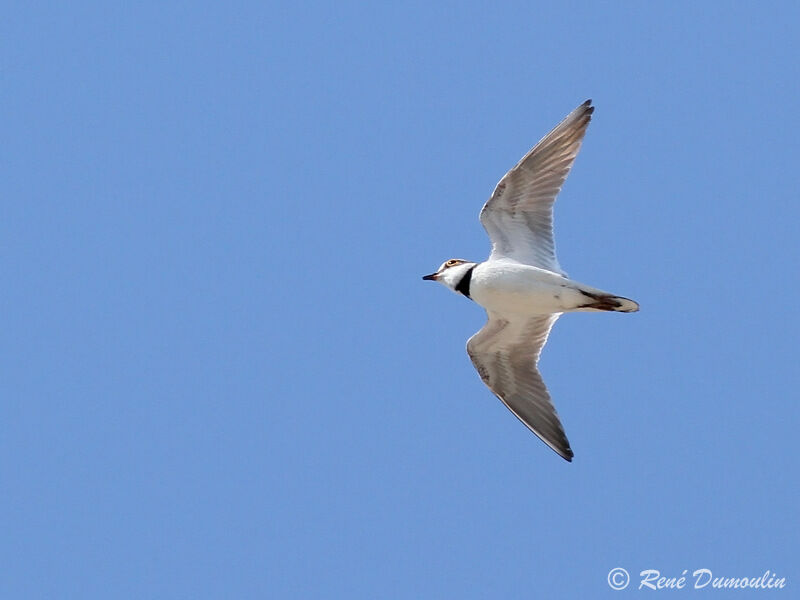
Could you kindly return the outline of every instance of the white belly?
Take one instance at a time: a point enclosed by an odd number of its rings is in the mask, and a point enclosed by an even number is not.
[[[488,310],[502,313],[533,314],[548,314],[567,311],[575,307],[578,293],[572,286],[572,282],[557,274],[531,266],[510,262],[494,262],[488,263],[481,263],[473,272],[470,290],[471,298]]]

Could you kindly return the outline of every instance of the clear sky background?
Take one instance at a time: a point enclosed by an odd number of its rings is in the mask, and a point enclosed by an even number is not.
[[[610,568],[657,569],[672,576],[703,567],[725,576],[758,576],[768,569],[788,578],[788,591],[704,592],[709,597],[798,597],[800,528],[798,521],[800,122],[800,11],[795,3],[567,3],[79,3],[7,5],[0,20],[0,230],[2,415],[0,437],[3,598],[627,598],[645,592],[611,590],[605,580]],[[464,351],[465,342],[485,321],[481,307],[419,278],[453,256],[482,260],[490,247],[477,215],[499,178],[550,128],[587,97],[597,106],[585,143],[555,210],[561,264],[575,278],[640,301],[640,314],[567,314],[555,327],[540,364],[576,455],[569,465],[528,432],[481,383]]]

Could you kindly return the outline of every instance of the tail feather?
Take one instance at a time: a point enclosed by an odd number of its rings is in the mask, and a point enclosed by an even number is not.
[[[584,290],[580,290],[583,295],[592,300],[578,308],[582,309],[603,311],[624,312],[637,312],[640,306],[634,301],[627,298],[615,296],[610,294],[597,294]]]

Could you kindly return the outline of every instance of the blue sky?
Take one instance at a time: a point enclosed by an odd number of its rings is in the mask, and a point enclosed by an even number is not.
[[[7,598],[586,598],[637,596],[638,571],[652,568],[672,577],[704,567],[721,576],[756,577],[768,569],[787,578],[789,589],[770,593],[789,598],[800,583],[798,501],[798,282],[800,44],[796,32],[800,9],[785,1],[749,9],[744,3],[168,3],[79,3],[6,6],[0,25],[0,193],[0,271],[3,283],[1,459],[3,532],[0,595]],[[559,260],[572,277],[640,301],[640,314],[570,314],[558,321],[540,364],[576,455],[569,465],[534,438],[481,384],[463,349],[485,318],[481,308],[419,278],[452,256],[483,260],[489,244],[476,215],[498,180],[547,130],[587,97],[597,106],[585,144],[555,209]],[[613,592],[605,580],[614,566],[631,571],[630,588]],[[761,597],[769,592],[740,591],[726,595]]]

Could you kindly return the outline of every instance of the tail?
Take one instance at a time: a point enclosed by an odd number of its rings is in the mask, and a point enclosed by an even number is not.
[[[599,294],[580,289],[580,293],[587,297],[590,301],[585,304],[580,306],[578,310],[589,310],[623,312],[629,313],[639,311],[639,305],[635,301],[622,297],[615,296],[610,294]]]

